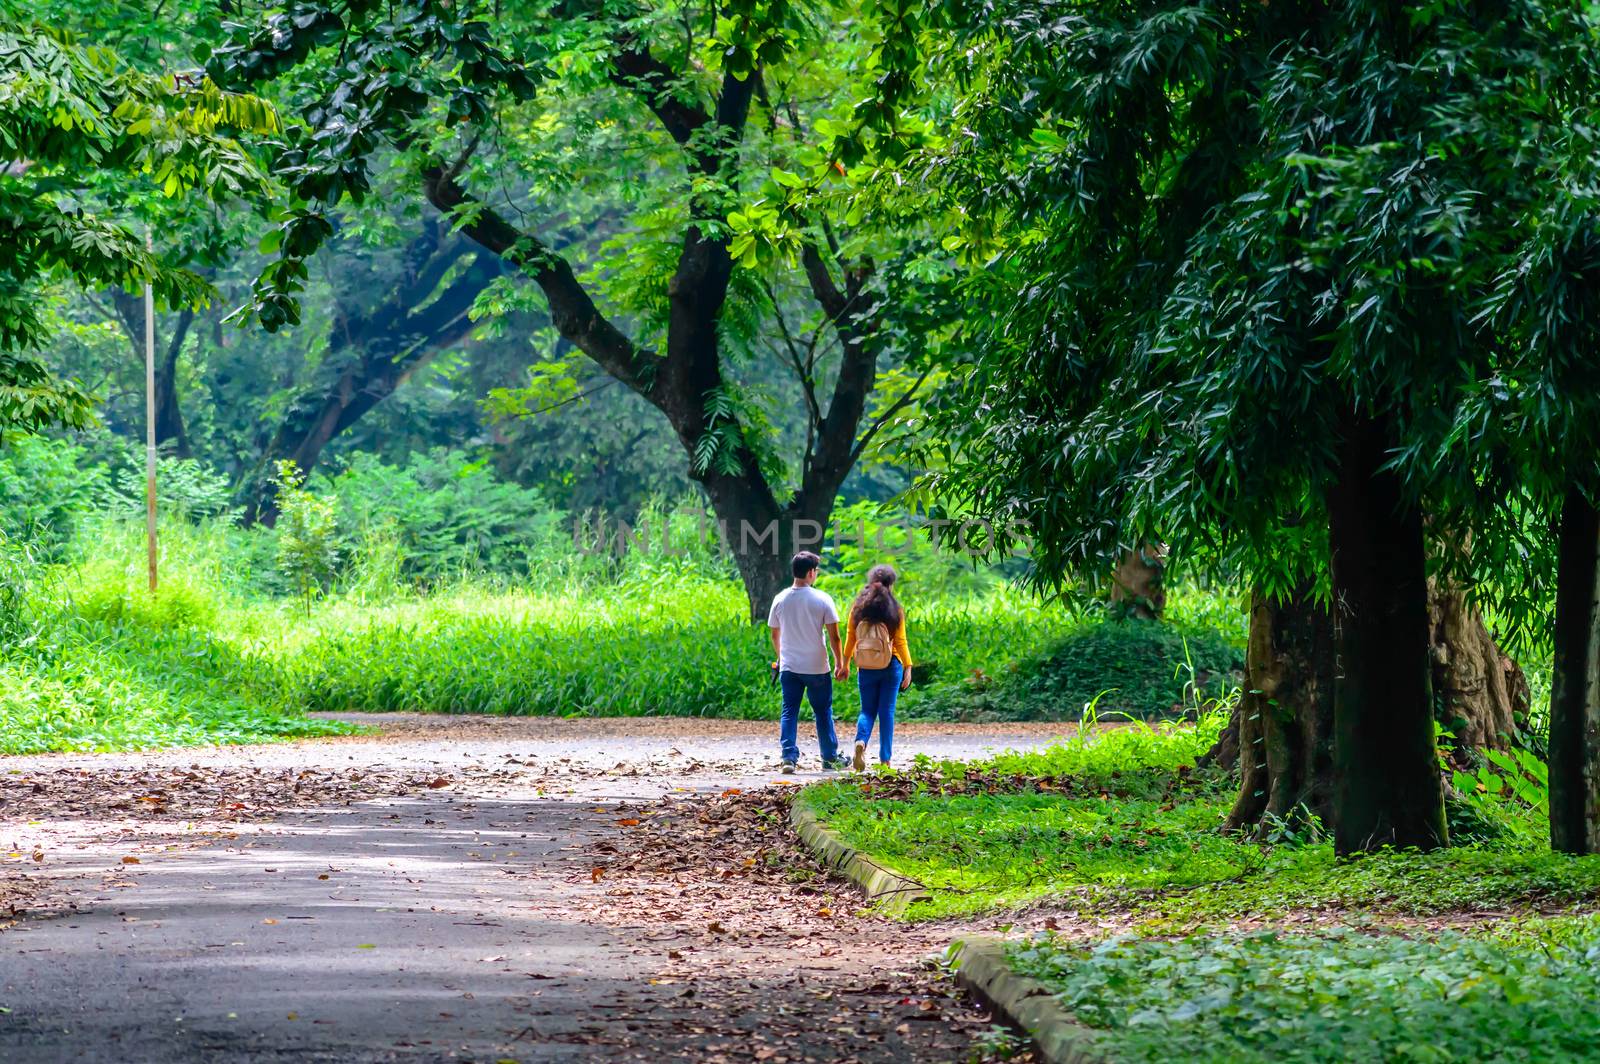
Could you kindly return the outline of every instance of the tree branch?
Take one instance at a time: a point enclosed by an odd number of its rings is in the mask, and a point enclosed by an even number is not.
[[[697,169],[708,173],[716,171],[716,160],[707,160],[703,148],[691,149],[691,143],[698,132],[711,122],[711,117],[703,108],[684,102],[676,93],[679,83],[679,74],[650,53],[647,46],[630,39],[624,42],[615,57],[611,77],[613,82],[639,96],[679,146],[688,149]]]
[[[802,385],[805,398],[815,426],[822,423],[822,415],[816,395],[812,373],[813,365],[811,357],[802,358],[798,345],[793,338],[781,309],[776,292],[763,277],[760,283],[771,304],[781,337],[786,347],[788,355]]]
[[[645,398],[651,398],[650,382],[642,369],[657,356],[639,348],[602,314],[565,259],[530,234],[522,232],[469,193],[444,168],[436,166],[424,171],[424,188],[429,199],[445,216],[465,218],[460,228],[467,236],[532,278],[546,295],[552,321],[559,333],[611,375]]]
[[[854,465],[878,431],[910,402],[932,371],[930,368],[923,371],[907,390],[888,407],[859,438],[851,452],[851,464]]]
[[[828,410],[819,427],[817,450],[802,472],[801,492],[807,499],[823,493],[831,497],[849,471],[858,452],[854,447],[857,429],[876,379],[876,348],[872,341],[870,325],[863,326],[864,310],[860,297],[868,271],[862,269],[845,271],[845,288],[841,290],[816,244],[808,241],[802,249],[802,261],[809,284],[842,346],[840,366]]]

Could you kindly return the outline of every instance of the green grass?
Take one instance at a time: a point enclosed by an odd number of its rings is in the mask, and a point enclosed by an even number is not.
[[[147,594],[141,523],[87,519],[60,563],[12,566],[10,624],[20,635],[0,643],[0,752],[23,752],[245,741],[339,730],[304,717],[306,711],[479,713],[513,715],[684,715],[773,720],[780,710],[766,667],[772,655],[767,627],[748,623],[744,591],[709,558],[674,564],[644,554],[607,567],[555,551],[542,578],[463,576],[422,588],[399,578],[381,556],[357,556],[340,584],[309,606],[274,584],[272,533],[237,528],[225,520],[170,520],[162,526],[162,592]],[[1103,611],[1039,605],[1006,584],[970,574],[958,581],[932,563],[908,569],[902,581],[918,683],[900,700],[900,719],[949,719],[950,706],[977,697],[1009,719],[1079,715],[1078,693],[1145,685],[1144,703],[1153,713],[1197,696],[1187,681],[1232,661],[1237,632],[1222,637],[1204,626],[1232,615],[1226,594],[1174,591],[1173,608],[1182,629],[1106,621]],[[855,591],[859,573],[832,573],[821,584],[842,606]],[[850,715],[854,683],[840,690],[841,715]],[[1101,699],[1103,710],[1121,704],[1114,693]]]
[[[1592,919],[1552,934],[1527,933],[1511,942],[1447,932],[1414,939],[1341,930],[1301,936],[1267,932],[1165,941],[1118,938],[1085,948],[1049,937],[1016,946],[1010,956],[1016,969],[1046,982],[1079,1022],[1093,1029],[1104,1057],[1118,1062],[1215,1061],[1221,1062],[1448,1061],[1569,1061],[1600,1060],[1600,924]]]
[[[1513,905],[1559,906],[1600,903],[1600,857],[1572,858],[1550,853],[1532,811],[1509,804],[1497,813],[1498,829],[1488,841],[1429,853],[1390,851],[1338,862],[1328,842],[1263,845],[1218,831],[1233,800],[1231,781],[1219,774],[1183,771],[1209,746],[1221,721],[1215,713],[1196,726],[1128,726],[1099,734],[1089,732],[1042,753],[1010,754],[973,765],[923,763],[898,777],[831,781],[807,789],[802,798],[853,846],[930,888],[931,898],[908,909],[910,918],[930,918],[1004,908],[1046,899],[1091,915],[1122,914],[1128,923],[1153,931],[1175,931],[1248,919],[1271,920],[1295,915],[1409,917]]]
[[[130,628],[90,621],[60,622],[31,635],[32,642],[0,654],[0,755],[66,751],[110,751],[185,745],[229,744],[352,732],[351,726],[301,716],[262,700],[240,681],[250,673],[233,648],[191,628]]]
[[[239,620],[242,628],[262,633],[250,643],[250,652],[273,662],[291,699],[311,709],[408,710],[505,714],[697,715],[775,719],[779,708],[766,668],[772,654],[767,628],[748,624],[743,590],[729,581],[691,580],[627,583],[603,587],[578,584],[535,590],[494,591],[465,587],[429,598],[376,607],[344,603],[328,604],[306,625],[258,608]],[[1069,622],[1002,591],[978,597],[915,602],[910,608],[913,653],[937,658],[942,676],[1003,661],[1006,647],[1035,643]],[[902,716],[915,717],[929,689],[918,687],[904,697]]]
[[[62,565],[8,565],[3,624],[15,634],[0,641],[0,752],[111,749],[264,739],[342,730],[302,715],[317,710],[564,715],[699,715],[775,719],[780,708],[766,669],[772,650],[765,625],[749,625],[741,586],[700,567],[662,568],[642,560],[605,574],[579,572],[557,557],[552,579],[509,582],[465,578],[424,591],[355,566],[354,579],[311,605],[263,590],[262,568],[271,564],[271,539],[217,521],[163,525],[162,591],[152,598],[146,590],[141,526],[101,521],[81,538],[77,554]],[[1066,609],[1041,607],[1001,585],[947,591],[913,573],[905,581],[920,683],[902,699],[901,717],[914,719],[940,687],[1043,647],[1083,622]],[[842,603],[854,590],[854,577],[835,574],[825,586]],[[841,691],[842,713],[855,696],[852,683]]]

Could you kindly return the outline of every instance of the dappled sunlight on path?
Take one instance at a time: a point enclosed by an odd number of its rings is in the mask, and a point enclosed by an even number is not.
[[[802,874],[731,879],[688,829],[660,838],[686,840],[683,852],[657,867],[621,859],[641,818],[692,810],[712,796],[774,784],[772,725],[714,723],[699,737],[695,722],[551,722],[397,718],[387,736],[245,748],[11,759],[3,765],[2,840],[47,895],[54,918],[23,918],[0,939],[0,1058],[8,1061],[257,1060],[954,1060],[983,1019],[949,998],[948,984],[923,965],[934,939],[858,913],[860,897],[799,867],[805,856],[784,847],[780,860]],[[976,756],[986,747],[1039,744],[1046,728],[996,732],[940,726],[906,737],[907,750]]]

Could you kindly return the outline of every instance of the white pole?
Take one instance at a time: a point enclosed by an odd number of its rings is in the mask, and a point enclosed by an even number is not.
[[[156,482],[157,455],[156,444],[155,359],[155,327],[152,283],[147,280],[144,293],[147,407],[147,444],[146,467],[147,489],[147,557],[149,590],[153,594],[158,590],[158,564]],[[154,248],[147,231],[147,248]]]

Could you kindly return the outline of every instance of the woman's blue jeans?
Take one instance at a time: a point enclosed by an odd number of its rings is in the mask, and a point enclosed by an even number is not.
[[[891,760],[895,709],[900,685],[904,672],[901,662],[896,658],[887,667],[880,669],[858,669],[858,683],[862,707],[857,721],[856,742],[867,742],[870,738],[876,721],[879,733],[879,762],[887,763]]]

